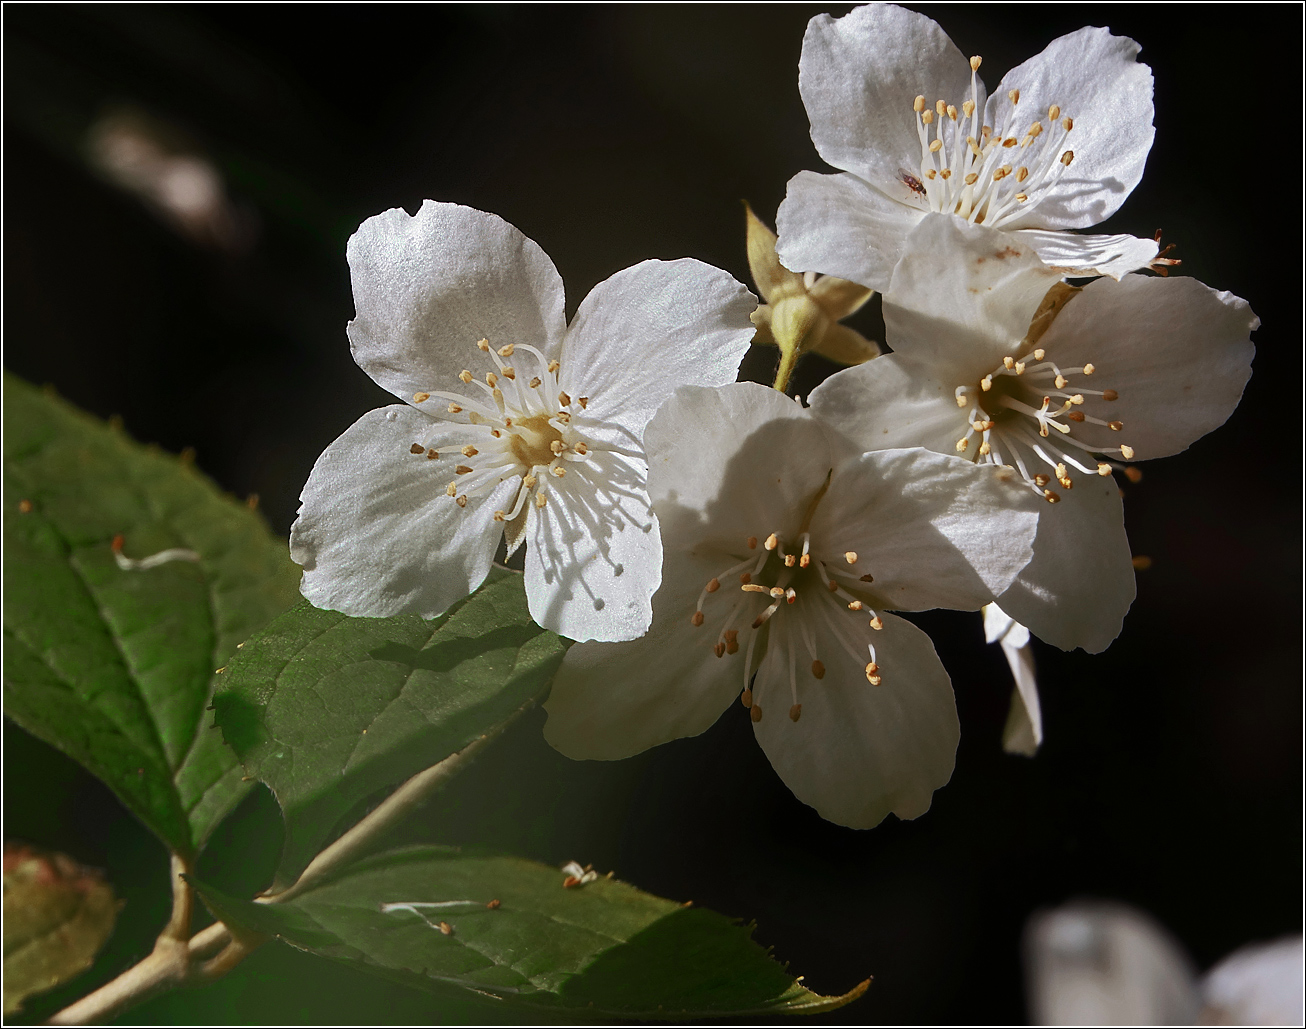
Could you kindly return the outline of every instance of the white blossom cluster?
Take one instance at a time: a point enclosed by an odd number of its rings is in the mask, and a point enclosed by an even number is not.
[[[365,221],[347,247],[357,313],[348,330],[355,361],[402,402],[365,415],[324,451],[306,484],[290,544],[310,602],[355,616],[439,615],[485,580],[502,538],[510,555],[524,544],[529,610],[540,625],[573,640],[548,700],[547,740],[571,758],[618,759],[675,738],[702,733],[739,699],[774,769],[798,797],[828,819],[855,828],[922,814],[952,771],[960,729],[950,681],[927,635],[894,611],[986,608],[987,633],[1007,650],[1019,689],[1007,746],[1032,753],[1042,736],[1028,637],[1098,653],[1117,636],[1136,589],[1116,476],[1136,461],[1176,454],[1229,418],[1249,377],[1257,319],[1243,300],[1187,278],[1155,276],[1172,265],[1152,239],[1079,233],[1112,215],[1140,180],[1153,137],[1152,77],[1134,41],[1091,27],[1063,36],[986,91],[979,57],[966,58],[929,17],[878,3],[808,24],[798,78],[818,153],[839,172],[797,174],[777,215],[778,239],[750,229],[750,257],[766,306],[727,273],[695,260],[641,262],[598,284],[566,322],[562,279],[542,248],[496,215],[429,200],[414,217],[397,208]],[[783,368],[805,347],[850,363],[799,403],[778,390],[734,380],[753,339],[781,344]],[[836,322],[880,290],[889,354]]]

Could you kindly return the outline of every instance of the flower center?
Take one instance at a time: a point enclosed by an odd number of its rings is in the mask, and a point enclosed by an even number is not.
[[[1129,461],[1135,454],[1128,444],[1107,448],[1092,447],[1076,437],[1076,427],[1090,423],[1117,432],[1125,428],[1122,421],[1101,417],[1110,413],[1105,405],[1119,398],[1116,389],[1095,390],[1072,382],[1072,378],[1092,376],[1097,370],[1092,363],[1066,369],[1047,359],[1045,350],[1037,347],[1020,359],[1010,356],[977,384],[956,387],[956,404],[965,411],[967,430],[955,445],[958,453],[969,453],[974,436],[979,438],[974,457],[996,465],[1013,464],[1027,484],[1051,503],[1059,502],[1061,496],[1049,486],[1054,478],[1065,491],[1073,488],[1072,470],[1091,475],[1108,476],[1115,466],[1098,455],[1117,455]],[[1041,470],[1041,465],[1052,469],[1051,475]]]
[[[875,648],[866,629],[881,630],[884,622],[873,608],[867,586],[873,579],[853,551],[828,556],[814,547],[807,526],[824,489],[817,496],[799,533],[789,538],[772,531],[759,546],[759,536],[749,536],[733,557],[745,555],[708,581],[700,594],[690,624],[703,628],[710,618],[715,631],[714,654],[719,658],[741,651],[740,632],[746,636],[741,646],[745,655],[741,701],[756,723],[763,715],[760,693],[765,685],[752,682],[753,668],[761,663],[762,629],[768,627],[762,649],[782,647],[787,657],[791,720],[798,722],[801,712],[798,667],[800,655],[805,655],[811,678],[819,681],[825,677],[825,665],[817,653],[815,625],[827,625],[830,630],[822,638],[835,638],[859,665],[865,661],[866,680],[875,687],[882,683]],[[865,637],[865,653],[851,641]],[[870,614],[865,630],[860,621]],[[804,675],[803,688],[811,688]]]
[[[440,451],[430,446],[431,440],[411,444],[410,453],[432,460],[454,462],[454,476],[445,489],[446,495],[463,508],[470,498],[490,491],[499,483],[518,475],[523,483],[511,508],[494,512],[496,521],[511,521],[519,516],[532,495],[537,508],[547,504],[543,477],[565,478],[569,467],[587,463],[592,448],[579,434],[575,419],[584,419],[589,397],[573,398],[559,388],[560,361],[548,359],[534,346],[512,343],[495,349],[483,338],[475,346],[492,360],[498,371],[486,372],[483,383],[465,368],[457,377],[466,386],[477,386],[480,396],[435,390],[414,394],[413,401],[421,406],[436,397],[447,402],[446,412],[434,415],[437,431],[452,423],[465,427],[466,441],[442,442]],[[506,362],[522,351],[536,374],[528,376]]]
[[[940,98],[930,109],[924,96],[914,97],[913,109],[922,150],[919,177],[904,171],[899,176],[905,185],[928,202],[931,211],[957,214],[970,222],[998,226],[1036,206],[1073,161],[1074,151],[1063,147],[1074,124],[1056,103],[1046,111],[1046,125],[1041,117],[1029,122],[1022,132],[1023,116],[1018,114],[1019,90],[1008,91],[1009,107],[1001,130],[980,123],[982,115],[977,106],[977,74],[982,58],[971,57],[971,95],[959,108]]]

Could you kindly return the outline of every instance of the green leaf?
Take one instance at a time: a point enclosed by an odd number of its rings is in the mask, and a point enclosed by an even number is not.
[[[751,929],[713,912],[677,904],[607,877],[566,889],[562,871],[517,857],[464,855],[450,848],[419,846],[376,855],[281,904],[239,901],[197,882],[198,891],[219,919],[307,950],[411,985],[437,991],[456,985],[503,1001],[565,1012],[667,1018],[826,1011],[846,1004],[866,991],[867,981],[840,997],[824,997],[807,990],[751,938]]]
[[[278,798],[285,819],[286,835],[277,881],[282,886],[294,880],[326,842],[343,817],[364,800],[463,749],[544,692],[564,653],[563,641],[530,621],[521,575],[496,569],[481,589],[442,617],[353,618],[300,603],[244,645],[227,669],[215,701],[217,723],[249,773],[266,783]]]
[[[112,931],[120,905],[109,886],[98,872],[81,866],[63,854],[41,852],[25,846],[5,844],[3,863],[3,917],[4,1015],[16,1013],[26,997],[64,983],[87,969]]]
[[[249,788],[206,711],[216,671],[243,640],[295,601],[299,574],[284,542],[272,537],[261,517],[227,497],[187,462],[132,442],[125,434],[6,374],[4,389],[4,711],[27,730],[74,758],[107,783],[131,810],[176,853],[189,858]],[[120,534],[123,555],[137,560],[177,547],[197,552],[200,561],[176,560],[153,567],[122,570],[111,547]]]

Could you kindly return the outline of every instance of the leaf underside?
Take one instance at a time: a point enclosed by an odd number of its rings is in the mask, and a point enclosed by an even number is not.
[[[363,801],[455,753],[543,694],[564,653],[563,641],[530,621],[521,575],[495,570],[481,590],[441,617],[353,618],[300,603],[244,645],[225,671],[215,701],[217,723],[249,774],[268,784],[281,806],[287,831],[276,885],[293,882],[349,812]]]
[[[373,856],[334,879],[279,905],[237,901],[199,883],[196,888],[217,917],[303,949],[435,993],[457,986],[503,1002],[564,1012],[675,1019],[753,1014],[815,1013],[839,1007],[862,995],[868,982],[839,997],[824,997],[806,989],[751,938],[751,929],[713,912],[680,905],[606,877],[568,889],[559,870],[517,857],[465,855],[451,848],[419,846]]]
[[[260,516],[223,494],[187,462],[132,441],[124,433],[7,374],[4,387],[4,701],[6,714],[35,735],[71,756],[103,781],[173,852],[190,857],[250,787],[206,712],[217,670],[243,640],[295,601],[299,576],[284,541],[274,538]],[[126,557],[141,559],[175,547],[199,553],[199,561],[175,560],[151,568],[124,570],[116,565],[111,543],[121,534]]]

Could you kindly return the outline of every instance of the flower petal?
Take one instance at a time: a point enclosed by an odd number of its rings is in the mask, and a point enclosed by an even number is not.
[[[986,642],[999,642],[1012,674],[1014,686],[1011,696],[1008,715],[1003,732],[1003,751],[1031,757],[1035,755],[1043,739],[1042,719],[1029,631],[994,603],[983,608]]]
[[[1123,523],[1123,507],[1117,485],[1112,477],[1087,476],[1077,479],[1073,491],[1064,491],[1060,504],[1046,506],[1040,516],[1032,561],[998,600],[1002,608],[1041,639],[1066,651],[1080,647],[1092,654],[1105,650],[1120,632],[1124,617],[1136,594],[1130,550]]]
[[[565,330],[563,283],[550,259],[538,245],[500,217],[459,205],[425,201],[416,217],[396,208],[366,220],[348,241],[347,251],[357,315],[347,328],[354,359],[376,383],[407,401],[416,392],[450,388],[459,370],[476,357],[475,342],[487,337],[496,347],[508,343],[532,344],[552,357]]]
[[[591,415],[618,424],[639,437],[652,414],[682,384],[714,386],[734,381],[755,330],[749,316],[756,306],[756,298],[728,273],[698,260],[683,259],[669,262],[649,260],[619,272],[599,284],[583,300],[567,332],[562,351],[561,386],[573,396],[587,396]]]
[[[958,409],[952,392],[957,384],[946,384],[934,376],[934,369],[895,353],[835,373],[813,390],[808,398],[813,414],[861,451],[920,446],[946,454],[955,454],[955,442],[967,433],[966,414]]]
[[[1236,407],[1250,375],[1254,348],[1248,336],[1260,323],[1245,301],[1227,292],[1218,292],[1188,277],[1160,278],[1130,275],[1118,282],[1103,278],[1093,282],[1069,302],[1040,340],[1050,358],[1064,368],[1091,362],[1096,370],[1091,379],[1074,376],[1074,388],[1115,389],[1120,398],[1112,403],[1091,399],[1082,410],[1103,420],[1122,420],[1125,429],[1118,431],[1086,422],[1076,426],[1074,436],[1093,447],[1114,448],[1126,442],[1140,460],[1176,454],[1226,421]]]
[[[777,210],[778,254],[785,267],[832,275],[881,291],[887,289],[906,237],[921,218],[923,212],[895,201],[854,175],[845,174],[825,175],[803,170],[789,180],[785,199]]]
[[[960,106],[970,95],[971,73],[969,63],[938,24],[926,16],[890,4],[872,4],[857,8],[841,19],[822,14],[812,18],[805,32],[799,66],[799,89],[811,123],[811,137],[820,156],[832,166],[853,173],[887,191],[895,189],[904,194],[899,202],[924,205],[900,179],[903,170],[918,175],[922,157],[913,102],[917,95],[924,95],[931,108],[938,99]],[[979,107],[984,105],[983,85],[977,81]]]
[[[301,505],[290,535],[291,558],[305,569],[300,592],[316,606],[358,617],[385,617],[406,612],[434,618],[474,590],[488,574],[502,526],[493,521],[493,512],[511,502],[521,481],[516,476],[462,508],[444,494],[444,485],[452,476],[452,459],[429,461],[408,451],[417,441],[439,446],[442,434],[465,440],[465,431],[456,425],[439,425],[411,408],[394,406],[367,413],[326,449],[318,459],[301,494]]]
[[[827,493],[812,518],[811,533],[825,554],[856,553],[856,571],[875,576],[865,590],[891,610],[921,610],[933,608],[978,609],[1006,589],[1030,560],[1041,503],[1031,492],[1012,483],[1011,471],[915,448],[869,452],[843,462],[835,471]]]
[[[935,375],[955,379],[954,385],[973,384],[997,366],[1025,336],[1043,298],[1061,276],[1041,262],[1031,246],[1013,234],[969,224],[953,215],[927,215],[910,235],[883,304],[887,341],[895,352],[935,367]]]
[[[1201,991],[1205,1006],[1203,1022],[1207,1024],[1242,1025],[1301,1025],[1306,1015],[1306,1006],[1303,1002],[1303,937],[1297,934],[1271,942],[1247,945],[1222,959],[1202,978]]]
[[[830,605],[831,618],[811,617],[815,649],[826,669],[821,681],[810,675],[808,655],[796,629],[781,615],[781,625],[772,630],[765,659],[753,686],[754,701],[764,712],[753,728],[775,771],[800,800],[816,809],[824,819],[855,828],[871,828],[891,812],[904,819],[913,819],[929,809],[933,791],[945,785],[952,774],[960,729],[950,681],[927,635],[908,621],[892,615],[883,616],[884,628],[873,636],[883,685],[873,687],[867,680],[864,665],[854,661],[844,644],[865,652],[865,643],[853,627],[865,624]],[[801,716],[796,723],[786,714],[793,700],[790,687],[790,653],[794,653]],[[792,632],[793,638],[783,641],[778,636]]]
[[[530,540],[526,555],[526,588],[531,615],[538,624],[571,639],[609,642],[634,639],[646,633],[652,618],[652,598],[661,580],[662,550],[657,524],[644,489],[645,463],[602,451],[592,451],[587,463],[569,463],[566,478],[547,477],[546,505],[532,507],[528,516]]]
[[[1061,274],[1071,277],[1082,277],[1106,275],[1118,280],[1130,272],[1148,267],[1160,250],[1156,240],[1133,237],[1127,234],[1111,235],[1080,235],[1068,232],[1028,229],[1017,231],[1017,238],[1032,246],[1042,261]]]
[[[647,636],[626,643],[578,643],[568,650],[545,705],[548,716],[543,735],[553,747],[572,759],[614,760],[627,757],[664,742],[705,732],[742,689],[742,653],[718,659],[713,655],[711,628],[692,626],[689,619],[703,585],[721,568],[713,560],[668,552],[661,587],[654,601],[655,616]]]
[[[651,419],[644,436],[649,456],[648,490],[658,514],[667,551],[695,549],[711,539],[737,545],[761,523],[774,522],[778,529],[792,520],[795,507],[799,513],[822,484],[834,458],[824,430],[799,404],[776,390],[753,383],[734,383],[719,388],[683,387]],[[801,464],[791,462],[780,472],[773,474],[773,454],[790,452],[801,448],[811,459]]]
[[[1153,139],[1153,79],[1149,67],[1136,61],[1140,46],[1130,38],[1112,35],[1106,28],[1086,27],[1053,40],[1043,52],[1009,71],[988,101],[985,118],[990,126],[1006,125],[1011,108],[1008,91],[1020,90],[1018,129],[1022,134],[1032,120],[1045,119],[1051,104],[1061,107],[1061,117],[1071,116],[1074,125],[1062,147],[1075,153],[1073,161],[1042,200],[1032,194],[1029,213],[1013,221],[1009,227],[1082,228],[1100,223],[1117,210],[1140,180]]]

